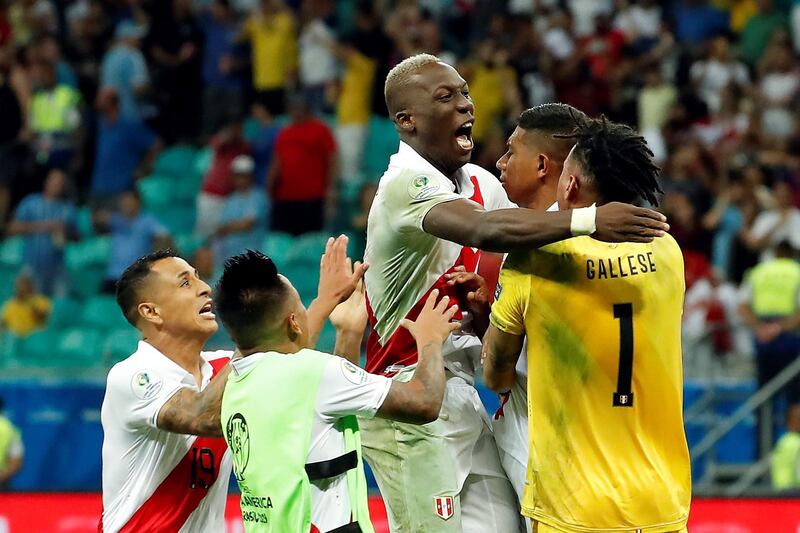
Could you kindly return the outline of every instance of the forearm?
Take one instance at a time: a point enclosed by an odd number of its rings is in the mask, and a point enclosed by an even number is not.
[[[516,364],[521,352],[522,344],[522,338],[506,334],[492,326],[483,340],[482,358],[483,364],[484,381],[487,387],[496,392],[501,393],[510,391],[516,378]]]
[[[169,432],[210,437],[223,437],[220,419],[221,405],[224,390],[230,370],[230,365],[226,365],[203,391],[199,392],[186,388],[179,391],[164,405],[158,415],[157,424],[158,428]]]
[[[800,328],[800,312],[781,320],[780,325],[782,330],[786,332],[795,330]]]
[[[759,321],[753,312],[749,304],[741,304],[739,307],[739,313],[742,320],[749,328],[753,329],[758,325]]]
[[[337,304],[337,302],[318,297],[312,301],[307,310],[307,316],[309,332],[309,341],[310,347],[316,346],[320,333],[325,323]]]
[[[422,391],[419,398],[421,411],[432,421],[438,417],[444,395],[445,381],[444,363],[441,344],[433,342],[421,343],[417,342],[418,358],[417,368],[409,385],[416,382]]]
[[[463,205],[455,209],[448,209],[437,206],[426,216],[423,225],[426,232],[441,238],[466,246],[494,252],[509,252],[539,247],[571,237],[570,227],[572,211],[542,212],[526,209],[504,209],[492,211],[473,210]],[[435,216],[430,215],[436,210]]]
[[[334,354],[335,354],[343,357],[355,365],[359,366],[360,361],[361,343],[363,339],[363,331],[338,330],[337,328]]]

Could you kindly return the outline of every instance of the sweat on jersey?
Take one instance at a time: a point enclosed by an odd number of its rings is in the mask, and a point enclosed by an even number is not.
[[[159,429],[156,424],[160,409],[181,388],[203,390],[213,377],[231,359],[232,351],[202,352],[202,388],[198,389],[194,376],[145,341],[140,341],[136,352],[113,367],[108,374],[106,391],[101,410],[101,420],[104,433],[102,452],[102,476],[103,514],[99,530],[108,533],[143,531],[224,531],[224,512],[232,462],[224,439],[176,434]]]
[[[481,252],[428,234],[423,229],[423,221],[430,209],[442,203],[457,200],[473,201],[489,210],[516,207],[508,199],[498,179],[477,165],[467,164],[456,172],[457,185],[401,140],[398,152],[391,157],[388,168],[380,180],[377,193],[369,214],[365,260],[372,267],[364,274],[370,322],[373,328],[368,340],[366,368],[368,372],[390,374],[417,362],[416,344],[409,332],[399,326],[403,318],[416,319],[431,291],[438,288],[441,296],[448,295],[453,300],[459,299],[456,289],[447,285],[444,275],[453,271],[456,266],[464,266],[469,272],[478,269]],[[449,337],[443,348],[446,366],[452,372],[471,382],[480,352],[480,341],[472,335],[462,335],[457,332]]]

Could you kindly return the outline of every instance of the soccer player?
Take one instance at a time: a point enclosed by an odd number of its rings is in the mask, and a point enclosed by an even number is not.
[[[571,139],[554,137],[571,133],[575,128],[575,121],[587,119],[583,113],[570,105],[558,103],[547,103],[524,111],[519,117],[518,125],[507,142],[507,152],[497,161],[497,167],[501,172],[500,181],[510,200],[519,206],[540,211],[557,210],[556,192],[564,161],[575,142]],[[492,427],[502,466],[520,501],[523,497],[529,450],[528,441],[527,358],[521,357],[517,362],[515,379],[512,387],[500,394],[501,406],[492,417]],[[458,286],[466,294],[475,332],[482,337],[488,327],[491,298],[496,292],[496,286],[490,286],[479,274],[459,268],[457,272],[446,275],[449,286]]]
[[[117,300],[127,320],[143,334],[136,352],[110,369],[101,415],[104,432],[103,452],[103,513],[101,526],[104,532],[131,531],[224,531],[224,504],[232,464],[219,423],[220,402],[231,352],[202,352],[202,347],[218,328],[212,308],[211,289],[187,262],[170,251],[159,251],[139,259],[125,271],[117,286]],[[318,297],[309,311],[310,342],[314,342],[325,320],[336,305],[351,294],[366,267],[357,263],[353,269],[346,255],[347,237],[329,240],[322,262]]]
[[[413,375],[418,358],[414,340],[400,325],[402,319],[416,319],[428,293],[435,288],[456,298],[456,291],[448,287],[444,275],[459,265],[473,272],[481,259],[481,250],[502,252],[547,244],[577,234],[594,233],[598,238],[647,242],[667,229],[664,218],[655,212],[617,203],[593,209],[547,213],[513,208],[495,177],[469,162],[473,146],[471,134],[474,109],[465,80],[453,68],[424,53],[402,61],[387,76],[385,91],[386,102],[402,141],[382,178],[368,218],[366,261],[374,267],[364,276],[373,331],[367,343],[367,371],[405,382]],[[515,495],[501,467],[488,419],[473,385],[475,368],[479,364],[480,342],[475,336],[456,333],[447,340],[443,349],[448,382],[441,415],[434,423],[419,427],[380,419],[365,420],[362,426],[364,454],[373,469],[388,507],[391,528],[393,532],[420,531],[455,532],[516,531],[520,521]]]
[[[648,243],[607,244],[583,235],[531,251],[509,255],[500,274],[499,297],[492,307],[490,327],[484,339],[486,385],[498,392],[513,387],[523,335],[527,337],[530,452],[522,513],[531,518],[534,532],[623,531],[660,532],[685,531],[690,501],[690,464],[682,417],[682,374],[680,333],[684,290],[684,271],[681,251],[673,238],[668,235]],[[575,145],[566,160],[557,189],[560,210],[614,201],[633,202],[640,198],[655,205],[659,171],[643,138],[627,127],[599,119],[576,124]]]
[[[297,292],[267,256],[251,251],[228,259],[215,293],[219,316],[243,357],[233,362],[222,401],[222,417],[226,439],[234,456],[234,471],[242,492],[241,505],[246,530],[279,533],[335,532],[372,533],[356,414],[366,418],[376,416],[418,424],[431,422],[438,416],[444,392],[445,375],[441,354],[442,343],[458,325],[450,321],[458,307],[448,307],[449,299],[446,295],[437,303],[437,290],[428,297],[416,321],[404,321],[403,325],[415,339],[420,355],[416,375],[407,383],[395,382],[386,377],[369,374],[344,358],[308,349],[308,317]],[[367,319],[362,288],[331,317],[339,335],[352,340],[340,345],[342,352],[350,357],[358,354]]]

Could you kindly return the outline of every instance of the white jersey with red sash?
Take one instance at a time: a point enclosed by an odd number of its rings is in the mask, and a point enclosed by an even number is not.
[[[157,532],[224,531],[224,514],[227,491],[232,465],[225,439],[182,435],[161,430],[155,425],[160,409],[176,392],[185,387],[199,389],[193,376],[145,341],[141,341],[136,352],[110,369],[101,415],[104,437],[102,452],[103,514],[99,530],[107,533],[145,531]],[[202,352],[202,390],[230,359],[232,352]]]
[[[403,318],[416,319],[429,293],[435,288],[457,301],[459,295],[455,288],[447,286],[444,275],[463,265],[468,271],[476,271],[481,260],[481,251],[441,239],[425,232],[422,227],[424,219],[430,209],[442,203],[462,199],[473,201],[489,210],[513,207],[496,177],[476,165],[468,164],[458,170],[455,184],[405,143],[401,142],[398,153],[391,157],[388,169],[381,178],[376,196],[369,214],[365,260],[371,267],[365,275],[370,321],[373,329],[368,341],[366,369],[370,372],[392,374],[405,367],[417,363],[416,343],[406,329],[398,327]],[[450,371],[472,382],[480,351],[480,342],[476,337],[457,332],[449,338],[444,347],[445,364]]]

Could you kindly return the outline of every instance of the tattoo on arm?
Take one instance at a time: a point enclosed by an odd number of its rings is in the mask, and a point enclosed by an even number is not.
[[[157,419],[157,427],[170,432],[210,437],[222,437],[222,431],[220,416],[222,396],[231,365],[227,365],[201,393],[185,387],[176,393],[162,406]]]

